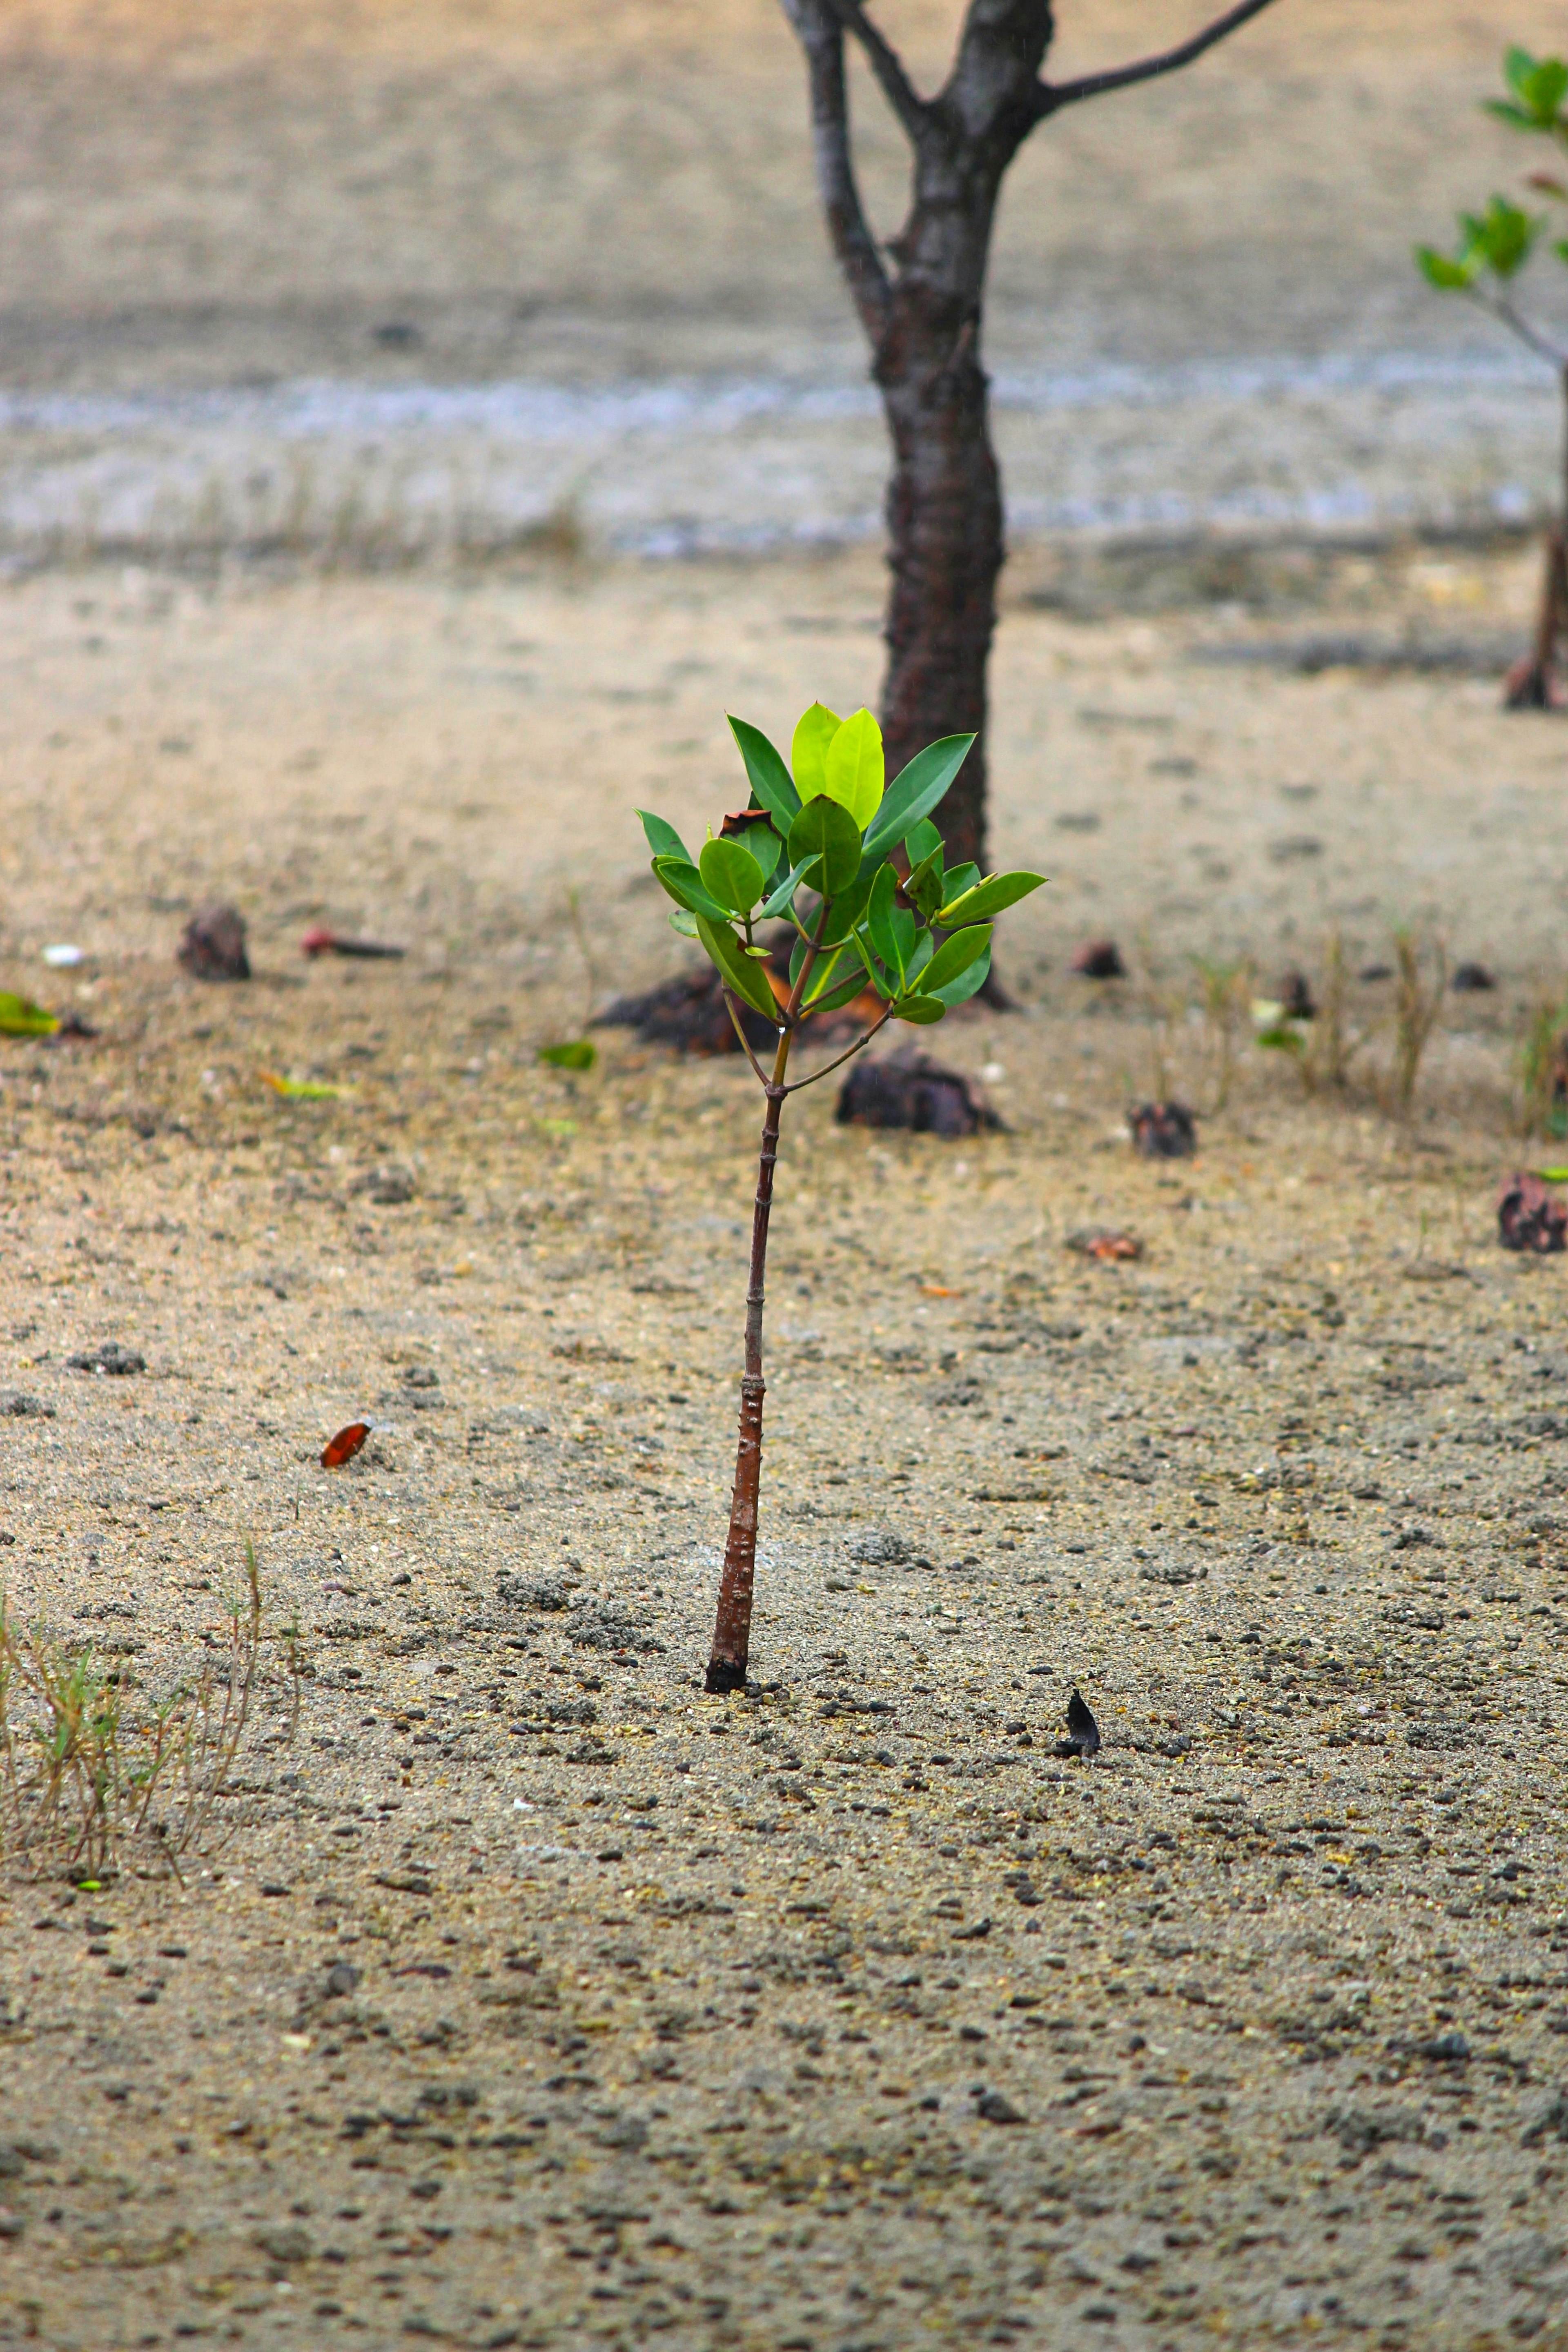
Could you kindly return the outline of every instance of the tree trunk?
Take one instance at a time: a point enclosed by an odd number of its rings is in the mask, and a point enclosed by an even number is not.
[[[987,663],[994,628],[996,587],[1005,555],[1001,476],[990,437],[987,378],[978,360],[978,307],[931,300],[929,289],[916,287],[898,293],[876,363],[895,458],[887,505],[891,579],[885,634],[889,655],[881,701],[889,776],[936,738],[973,730],[978,739],[940,811],[950,866],[970,860],[985,868]]]
[[[1553,672],[1556,647],[1561,637],[1568,636],[1568,368],[1559,377],[1563,404],[1563,504],[1562,520],[1548,526],[1542,590],[1534,640],[1531,652],[1513,665],[1505,680],[1504,707],[1510,710],[1556,708]]]

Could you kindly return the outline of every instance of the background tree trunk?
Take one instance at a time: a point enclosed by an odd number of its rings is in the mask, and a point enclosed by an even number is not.
[[[891,776],[920,750],[938,737],[973,730],[978,739],[941,812],[950,866],[971,859],[985,868],[987,667],[995,618],[996,585],[1005,558],[1002,486],[989,430],[987,380],[977,356],[976,310],[956,322],[950,304],[936,306],[936,315],[900,316],[916,307],[895,298],[894,315],[876,365],[895,457],[887,505],[891,579],[885,634],[889,655],[882,695],[882,720]]]

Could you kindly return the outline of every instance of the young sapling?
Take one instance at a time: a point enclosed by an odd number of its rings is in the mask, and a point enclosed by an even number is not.
[[[1417,265],[1429,284],[1439,291],[1463,294],[1488,312],[1556,373],[1563,403],[1564,513],[1548,525],[1544,574],[1534,645],[1509,671],[1504,699],[1509,709],[1549,708],[1554,703],[1552,667],[1558,641],[1568,633],[1568,337],[1520,309],[1516,284],[1539,247],[1548,220],[1494,193],[1483,212],[1459,214],[1460,241],[1451,256],[1425,244],[1415,248]],[[1484,110],[1516,130],[1568,149],[1568,64],[1557,58],[1537,58],[1517,45],[1506,50],[1502,67],[1509,97],[1485,101]],[[1526,175],[1529,188],[1560,205],[1568,205],[1568,183],[1555,172],[1538,170]],[[1551,239],[1554,257],[1568,265],[1568,237]]]
[[[975,740],[956,734],[930,744],[886,787],[881,732],[868,709],[844,719],[816,702],[795,728],[789,764],[758,728],[730,719],[751,782],[750,804],[724,819],[693,859],[671,824],[640,811],[656,877],[675,903],[672,928],[699,941],[717,969],[732,1024],[765,1099],[752,1236],[736,1471],[706,1689],[719,1694],[745,1686],[749,1657],[763,1442],[763,1335],[766,1252],[782,1108],[788,1097],[850,1060],[892,1019],[930,1026],[981,989],[989,972],[994,916],[1041,886],[1044,877],[1025,871],[983,877],[973,863],[946,871],[943,839],[932,818]],[[804,1077],[786,1080],[793,1048],[810,1023],[872,993],[879,1008],[846,1051]],[[759,925],[783,919],[795,932],[786,983],[772,982]],[[771,1070],[753,1053],[740,1015],[742,1004],[763,1015],[777,1034]]]

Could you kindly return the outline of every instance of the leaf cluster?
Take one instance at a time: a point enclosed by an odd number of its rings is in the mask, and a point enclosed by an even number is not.
[[[1503,195],[1493,194],[1483,211],[1458,213],[1460,236],[1453,253],[1444,253],[1426,244],[1415,247],[1415,262],[1428,283],[1440,291],[1475,292],[1489,287],[1498,294],[1521,274],[1548,226],[1547,215],[1531,213]],[[1550,137],[1568,147],[1568,63],[1554,58],[1538,58],[1516,45],[1504,53],[1503,74],[1510,96],[1484,101],[1483,111],[1521,131]],[[1548,171],[1529,173],[1528,185],[1555,201],[1568,204],[1568,184]],[[1568,239],[1552,239],[1552,251],[1568,263]]]
[[[979,991],[989,972],[994,916],[1040,886],[1044,877],[1025,871],[983,877],[973,863],[947,868],[944,839],[932,819],[975,739],[968,733],[944,738],[918,753],[889,786],[878,721],[864,709],[846,719],[814,702],[795,728],[788,763],[762,730],[737,718],[730,721],[751,785],[750,803],[710,834],[695,858],[666,820],[640,811],[656,877],[675,904],[671,925],[703,946],[729,993],[788,1032],[871,991],[882,1003],[881,1017],[930,1025]],[[757,928],[782,919],[795,931],[787,987],[773,979]]]

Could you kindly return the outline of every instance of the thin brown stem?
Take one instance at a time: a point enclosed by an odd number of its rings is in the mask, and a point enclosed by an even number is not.
[[[889,1004],[876,1023],[847,1049],[821,1069],[807,1077],[792,1083],[784,1090],[789,1095],[819,1082],[861,1051],[881,1029],[891,1016],[892,1008]]]
[[[769,1083],[768,1077],[758,1060],[746,1036],[733,994],[727,986],[721,991],[739,1043],[759,1081],[765,1088]]]
[[[780,1118],[787,1091],[785,1077],[795,1022],[826,931],[829,910],[826,898],[798,975],[784,1009],[772,1078],[765,1083],[766,1104],[753,1212],[738,1446],[730,1523],[705,1685],[710,1693],[722,1693],[745,1686],[753,1592],[765,1387],[763,1372],[763,1338],[766,1256]]]

